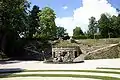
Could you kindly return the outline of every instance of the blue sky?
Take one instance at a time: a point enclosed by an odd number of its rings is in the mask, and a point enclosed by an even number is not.
[[[44,6],[49,6],[50,7],[56,12],[56,16],[61,17],[65,17],[73,15],[73,10],[82,6],[82,0],[29,0],[31,3],[31,8],[33,5],[37,5],[41,8],[46,7]],[[108,0],[108,1],[112,6],[116,8],[120,8],[120,0]],[[66,10],[64,10],[63,7],[66,6],[69,8]]]
[[[120,0],[29,0],[31,3],[31,9],[33,5],[36,5],[40,7],[40,9],[41,9],[46,6],[50,7],[51,8],[55,11],[56,15],[56,19],[55,21],[57,26],[60,26],[65,28],[70,35],[72,35],[73,31],[73,29],[77,26],[81,27],[81,28],[84,32],[88,30],[88,27],[89,19],[92,15],[93,16],[96,18],[97,21],[99,19],[101,14],[104,13],[109,13],[111,15],[118,15],[118,12],[117,14],[116,8],[119,8],[120,10]]]
[[[120,0],[108,0],[108,1],[113,7],[118,8],[120,9]]]
[[[71,16],[73,14],[73,10],[76,8],[80,7],[82,5],[82,1],[80,0],[28,0],[31,2],[31,6],[36,5],[37,5],[41,8],[46,7],[44,6],[49,6],[50,7],[56,12],[56,16],[62,17],[67,16]],[[63,10],[65,9],[61,8],[65,6],[69,7],[68,8],[67,10]]]

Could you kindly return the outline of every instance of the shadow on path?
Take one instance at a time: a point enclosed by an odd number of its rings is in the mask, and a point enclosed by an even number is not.
[[[9,68],[5,69],[0,69],[0,78],[3,78],[13,74],[14,73],[18,73],[24,71],[24,69],[18,68]]]
[[[9,64],[16,63],[20,63],[20,61],[16,61],[4,60],[0,60],[0,64]]]

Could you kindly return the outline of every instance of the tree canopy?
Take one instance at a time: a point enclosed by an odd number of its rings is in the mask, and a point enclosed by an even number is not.
[[[46,7],[42,9],[41,12],[38,13],[39,19],[40,19],[39,24],[40,24],[39,33],[38,32],[37,37],[48,39],[53,39],[56,35],[56,27],[55,20],[56,16],[54,10],[50,9],[52,8]]]
[[[89,27],[88,33],[91,35],[95,35],[93,34],[97,33],[98,27],[97,22],[95,17],[91,17],[89,20],[89,22],[88,29]]]
[[[73,38],[78,39],[80,39],[85,38],[84,34],[80,27],[75,27],[77,28],[73,29]]]
[[[0,0],[0,50],[1,50],[7,54],[9,56],[13,55],[18,56],[22,55],[22,52],[19,51],[24,51],[24,48],[27,43],[27,41],[25,40],[22,41],[21,39],[29,39],[29,40],[34,38],[35,39],[39,39],[42,43],[39,44],[41,45],[47,44],[48,40],[53,40],[56,38],[64,37],[62,38],[65,39],[65,40],[70,38],[66,32],[66,30],[65,28],[60,26],[56,26],[55,21],[56,15],[54,10],[49,7],[45,7],[41,9],[37,6],[35,4],[31,10],[28,10],[29,7],[30,9],[30,3],[26,0]],[[93,35],[96,33],[101,33],[102,38],[115,37],[120,37],[120,14],[117,16],[113,15],[113,16],[103,13],[105,14],[101,14],[100,18],[97,22],[95,17],[91,17],[89,20],[89,24],[88,27],[89,29],[87,34],[92,35]],[[75,27],[77,28],[73,29],[73,37],[76,39],[86,38],[86,37],[80,27]],[[117,8],[118,13],[120,12],[119,8],[118,10]],[[40,47],[41,49],[43,48],[41,47]]]
[[[107,38],[110,37],[108,38],[112,37],[117,38],[115,37],[120,37],[119,34],[120,36],[120,23],[119,25],[120,21],[120,17],[118,13],[118,16],[112,15],[114,16],[112,16],[107,13],[103,13],[98,21],[96,21],[95,17],[91,17],[89,20],[89,24],[88,27],[89,29],[87,34],[90,35],[94,35],[96,33],[100,33],[101,38]]]
[[[0,11],[1,21],[1,27],[0,25],[2,31],[3,29],[6,30],[14,30],[18,32],[16,33],[20,33],[19,34],[25,31],[25,27],[28,26],[26,22],[27,20],[27,9],[29,6],[29,2],[28,4],[27,0],[1,0],[0,3],[0,9],[1,13]]]
[[[40,26],[39,27],[39,22],[40,20],[38,16],[38,14],[40,11],[38,6],[34,5],[31,11],[30,12],[28,19],[29,19],[29,24],[28,22],[29,26],[28,28],[27,26],[27,30],[28,32],[27,37],[32,38],[33,38],[33,34],[34,36],[37,31],[38,33],[37,29],[38,30]]]
[[[108,32],[109,34],[111,29],[110,26],[111,26],[110,23],[111,23],[109,18],[108,18],[106,14],[102,14],[100,19],[98,20],[99,28],[100,31],[102,36],[106,38],[108,37]]]
[[[24,49],[21,49],[23,47],[25,46],[22,46],[22,43],[19,43],[20,34],[22,34],[26,31],[26,27],[28,27],[28,22],[27,24],[28,19],[28,15],[27,10],[29,7],[29,2],[26,1],[28,0],[1,0],[0,3],[0,22],[1,20],[0,25],[0,47],[1,51],[3,51],[6,55],[10,57],[14,56],[18,56],[23,55],[22,50]],[[19,49],[21,50],[19,51],[18,51]]]
[[[77,28],[73,29],[73,36],[75,36],[84,35],[84,34],[80,27],[75,27]]]
[[[66,33],[66,29],[63,27],[57,27],[57,38],[64,37],[64,36]]]

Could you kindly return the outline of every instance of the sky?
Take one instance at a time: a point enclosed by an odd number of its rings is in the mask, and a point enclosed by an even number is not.
[[[84,32],[88,30],[89,18],[93,16],[98,20],[99,19],[101,14],[104,13],[109,13],[111,15],[116,15],[119,13],[116,10],[116,8],[119,8],[120,10],[120,0],[29,0],[31,3],[31,9],[33,5],[36,5],[40,7],[40,9],[41,9],[47,6],[48,7],[52,8],[55,11],[56,15],[56,19],[55,21],[57,26],[60,26],[65,28],[71,37],[73,33],[73,30],[76,26],[81,27],[81,28],[83,31]]]

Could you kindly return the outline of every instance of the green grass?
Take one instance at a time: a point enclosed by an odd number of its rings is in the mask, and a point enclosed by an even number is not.
[[[120,74],[120,72],[110,71],[103,71],[89,70],[23,70],[25,71],[20,71],[21,72],[88,72],[101,73],[107,73]],[[19,71],[6,71],[8,72],[0,72],[0,74],[5,73],[19,73]],[[117,70],[119,69],[113,68],[97,68],[100,69],[112,69]]]
[[[105,38],[107,39],[78,39],[77,43],[82,44],[84,44],[94,46],[99,46],[111,44],[115,44],[120,42],[120,38],[109,38],[111,39]],[[59,42],[54,46],[77,46],[79,44],[74,43],[70,43],[69,41],[66,41],[64,40]]]
[[[107,73],[120,74],[120,72],[108,71],[102,71],[90,70],[26,70],[23,72],[88,72],[101,73]]]
[[[54,47],[60,47],[63,46],[61,47],[73,46],[78,46],[78,44],[74,43],[70,43],[69,41],[61,40],[63,41],[58,41],[60,42],[53,46]]]
[[[96,40],[92,39],[82,39],[84,40],[81,39],[77,42],[86,44],[90,45],[95,45],[93,46],[97,45],[101,45],[110,44],[115,44],[120,42],[120,38],[109,38],[111,39],[108,38],[104,39],[94,39]]]
[[[12,74],[7,76],[3,77],[5,76],[0,76],[0,78],[4,78],[17,77],[32,77],[30,76],[35,77],[68,77],[81,78],[91,78],[96,79],[109,80],[120,80],[120,78],[111,77],[105,76],[100,76],[86,75],[80,75],[66,74],[19,74],[21,75],[16,74]]]
[[[110,80],[120,80],[120,78],[111,77],[107,76],[103,76],[89,75],[84,75],[78,74],[80,75],[70,74],[11,74],[16,72],[14,71],[9,72],[11,71],[7,72],[4,72],[0,73],[1,74],[7,74],[5,75],[0,76],[0,78],[4,78],[17,77],[67,77],[82,78],[90,78],[95,79]],[[116,74],[120,74],[120,72],[110,71],[103,71],[89,70],[23,70],[23,72],[86,72],[101,73],[106,73],[110,74],[111,73]],[[120,68],[96,68],[99,69],[107,69],[116,70],[120,70]]]
[[[99,67],[96,69],[107,69],[116,70],[120,70],[120,68],[109,68]]]

